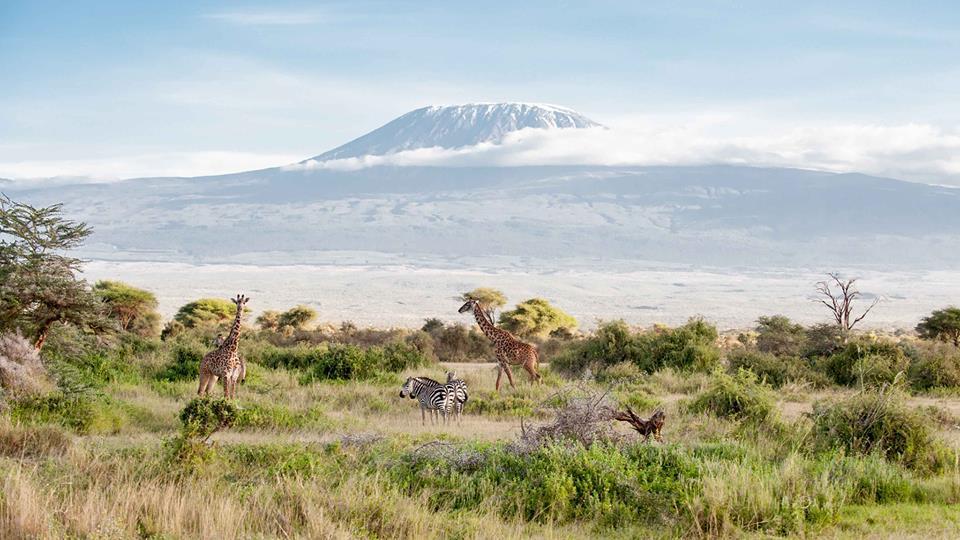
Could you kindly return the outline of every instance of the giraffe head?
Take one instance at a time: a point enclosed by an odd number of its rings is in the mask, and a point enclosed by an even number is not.
[[[462,314],[474,309],[479,304],[477,300],[471,299],[466,301],[466,303],[457,311]]]
[[[244,307],[250,298],[245,296],[239,293],[236,297],[230,300],[237,305],[239,309],[240,308]]]

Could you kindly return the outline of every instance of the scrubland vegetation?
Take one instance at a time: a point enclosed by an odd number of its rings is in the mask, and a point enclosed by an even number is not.
[[[0,504],[0,538],[452,538],[851,537],[955,537],[960,535],[960,356],[948,309],[931,314],[914,335],[876,335],[830,323],[805,328],[782,316],[760,318],[753,330],[721,335],[709,321],[698,317],[679,327],[634,328],[621,321],[604,322],[584,334],[567,315],[538,300],[499,315],[540,347],[544,384],[534,385],[517,372],[517,387],[495,392],[491,345],[471,324],[453,325],[429,318],[420,329],[363,329],[349,323],[328,324],[304,305],[262,315],[246,326],[239,345],[249,373],[236,401],[196,397],[198,363],[234,316],[218,299],[199,299],[184,306],[172,321],[161,324],[150,293],[116,281],[87,286],[68,273],[56,273],[58,291],[74,291],[79,314],[51,312],[16,289],[0,287]],[[404,378],[416,374],[440,378],[453,369],[471,388],[463,426],[421,425],[418,405],[397,395]],[[629,407],[646,417],[657,407],[665,411],[664,443],[644,443],[625,425],[612,421],[611,412]],[[21,270],[36,259],[18,258],[7,242],[0,249],[6,275],[21,284],[35,278]],[[505,304],[486,289],[490,315]]]

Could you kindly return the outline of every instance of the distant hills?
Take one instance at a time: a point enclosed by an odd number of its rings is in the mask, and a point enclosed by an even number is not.
[[[865,265],[933,268],[960,263],[960,190],[862,175],[739,166],[658,167],[563,166],[495,167],[368,166],[354,170],[282,167],[212,177],[135,179],[117,183],[25,187],[17,184],[7,193],[37,203],[65,202],[70,214],[96,227],[88,256],[103,258],[261,263],[324,262],[332,251],[376,252],[412,258],[447,259],[453,264],[471,258],[534,259],[583,266],[634,260],[729,266],[796,266]],[[310,159],[315,162],[383,155],[421,148],[453,149],[479,144],[498,144],[506,134],[523,129],[583,129],[600,127],[586,117],[561,107],[511,103],[420,108],[340,147]]]

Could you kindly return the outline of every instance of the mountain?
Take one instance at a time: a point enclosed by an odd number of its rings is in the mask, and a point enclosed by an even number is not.
[[[63,202],[71,217],[89,222],[96,230],[83,255],[90,258],[286,264],[327,262],[345,252],[402,261],[442,259],[455,266],[498,260],[516,265],[543,264],[551,268],[586,267],[599,270],[614,264],[631,267],[631,261],[658,261],[694,265],[832,268],[865,265],[902,268],[946,268],[960,263],[960,190],[864,175],[726,165],[687,167],[613,167],[582,165],[486,167],[377,166],[350,170],[289,166],[211,177],[135,179],[117,183],[4,188],[10,196],[36,204]],[[598,125],[574,112],[556,107],[504,104],[417,109],[350,143],[313,159],[322,160],[415,148],[494,142],[511,130],[529,127],[578,129]]]
[[[373,155],[384,155],[413,149],[437,147],[449,149],[485,143],[499,143],[507,133],[527,128],[550,129],[580,129],[602,126],[573,110],[551,105],[516,103],[495,103],[424,107],[405,114],[377,129],[350,142],[311,159],[316,162]]]

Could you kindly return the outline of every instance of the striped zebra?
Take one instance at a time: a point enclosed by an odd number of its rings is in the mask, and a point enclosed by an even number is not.
[[[458,426],[461,422],[462,413],[465,403],[469,400],[467,384],[464,380],[456,378],[456,372],[447,372],[447,385],[452,386],[452,392],[448,393],[448,401],[451,403],[445,403],[445,410],[456,413],[456,417]]]
[[[400,390],[400,397],[418,399],[421,411],[422,423],[425,424],[426,411],[430,411],[432,424],[438,413],[442,414],[444,423],[446,423],[449,409],[448,402],[455,393],[454,384],[444,384],[426,377],[409,377]]]

